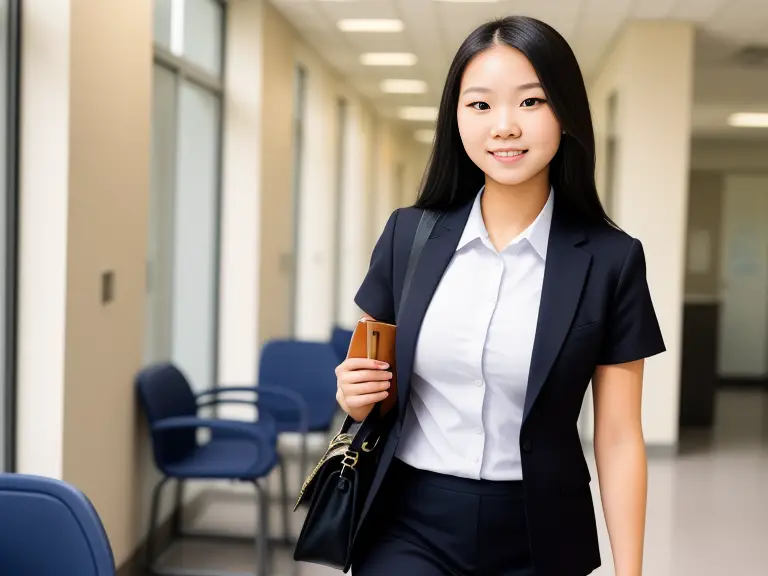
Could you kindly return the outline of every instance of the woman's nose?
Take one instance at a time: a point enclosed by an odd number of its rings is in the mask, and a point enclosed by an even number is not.
[[[493,125],[492,130],[492,136],[498,138],[516,138],[520,136],[521,132],[520,126],[514,119],[512,114],[507,112],[500,112]]]

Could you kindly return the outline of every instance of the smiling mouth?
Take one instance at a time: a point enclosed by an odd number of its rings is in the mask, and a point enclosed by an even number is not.
[[[521,159],[529,150],[511,150],[509,151],[489,151],[489,153],[496,159],[503,162],[514,162]]]

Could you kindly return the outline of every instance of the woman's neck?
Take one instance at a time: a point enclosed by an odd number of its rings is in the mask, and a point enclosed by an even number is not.
[[[491,241],[497,249],[501,250],[528,227],[540,214],[548,199],[550,191],[550,185],[547,172],[543,171],[543,177],[535,177],[519,185],[503,185],[487,177],[485,187],[481,201],[483,219]]]

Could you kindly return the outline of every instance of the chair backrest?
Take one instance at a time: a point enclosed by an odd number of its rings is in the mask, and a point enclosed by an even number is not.
[[[318,410],[331,413],[336,410],[336,394],[337,386],[335,372],[338,362],[336,354],[329,342],[310,342],[290,340],[273,340],[267,342],[262,349],[259,366],[259,384],[283,387],[294,391],[308,401],[310,412]]]
[[[150,426],[156,421],[167,418],[181,416],[197,416],[197,404],[195,396],[187,379],[177,367],[169,362],[150,366],[140,371],[136,378],[136,386],[139,402]],[[184,458],[197,447],[195,430],[190,428],[182,430],[170,430],[152,434],[153,451],[157,466],[162,470],[165,464]]]
[[[115,576],[114,557],[105,531],[98,515],[87,497],[74,487],[61,481],[37,476],[13,474],[0,474],[0,574],[18,576],[42,576],[51,574],[86,576]]]
[[[331,336],[331,345],[336,353],[339,363],[343,362],[346,359],[353,334],[353,331],[342,328],[338,326],[335,326],[332,331]]]

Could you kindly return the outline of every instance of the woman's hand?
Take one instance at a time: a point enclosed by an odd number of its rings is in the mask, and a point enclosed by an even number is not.
[[[371,411],[376,403],[388,397],[392,375],[387,364],[376,360],[361,358],[348,358],[336,368],[337,382],[337,401],[344,411],[356,421],[361,423]]]

